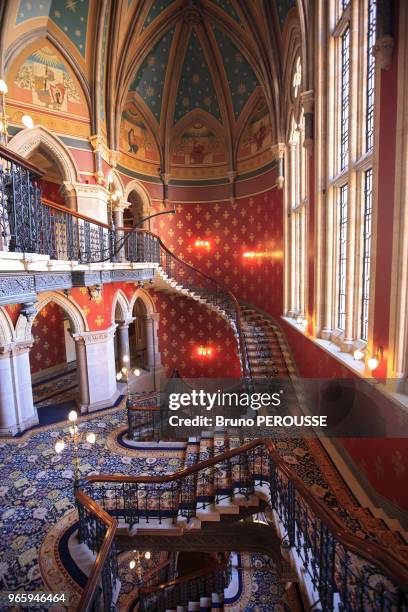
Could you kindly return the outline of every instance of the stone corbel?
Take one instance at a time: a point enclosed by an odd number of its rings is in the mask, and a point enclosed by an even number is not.
[[[102,168],[102,160],[109,164],[110,162],[110,151],[107,146],[102,135],[100,133],[95,135],[91,135],[89,138],[95,157],[95,163],[96,169],[95,176],[96,180],[99,185],[106,185],[105,177]]]
[[[300,97],[301,103],[304,110],[304,140],[303,145],[310,153],[313,147],[313,139],[314,135],[313,133],[314,127],[313,123],[314,115],[314,91],[312,90],[301,92]]]
[[[163,183],[163,206],[165,210],[168,206],[168,190],[170,179],[170,173],[162,172],[161,171],[160,176],[160,177]]]
[[[394,44],[394,37],[390,35],[384,35],[379,38],[378,39],[372,50],[374,56],[376,61],[382,70],[389,70],[392,61],[392,57]]]
[[[273,156],[277,160],[278,166],[278,175],[275,182],[276,186],[279,190],[283,189],[284,183],[284,165],[285,143],[277,143],[271,147]]]

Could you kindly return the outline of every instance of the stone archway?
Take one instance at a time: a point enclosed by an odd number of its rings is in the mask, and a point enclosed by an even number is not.
[[[128,224],[134,225],[140,223],[141,220],[149,216],[151,212],[151,202],[150,197],[147,191],[138,180],[134,180],[127,183],[123,199],[129,203],[127,210],[127,216]]]
[[[12,343],[14,339],[14,327],[10,317],[6,309],[0,306],[0,352],[2,349],[2,347],[6,347]]]

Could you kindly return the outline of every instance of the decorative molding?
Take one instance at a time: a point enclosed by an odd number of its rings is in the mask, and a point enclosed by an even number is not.
[[[95,331],[84,331],[77,333],[72,334],[73,339],[77,342],[81,342],[86,345],[88,345],[105,342],[114,336],[116,329],[116,323],[108,328],[99,332]]]
[[[68,289],[72,288],[72,277],[70,272],[63,272],[59,273],[39,273],[34,275],[35,279],[35,289],[38,293],[46,291],[61,289]]]
[[[79,271],[72,271],[72,287],[84,287],[98,285],[104,282],[110,282],[110,272],[102,272],[91,270],[83,270]],[[109,274],[109,280],[104,280],[101,276],[105,274]]]
[[[142,280],[144,281],[153,279],[155,270],[152,268],[148,268],[146,269],[122,270],[112,270],[110,274],[111,274],[111,282],[120,282],[137,281]]]
[[[15,303],[26,303],[36,301],[37,297],[36,295],[34,275],[21,273],[22,274],[17,273],[13,274],[0,274],[0,306]]]

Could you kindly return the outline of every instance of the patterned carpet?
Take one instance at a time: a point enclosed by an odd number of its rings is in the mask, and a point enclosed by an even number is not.
[[[55,442],[63,434],[68,435],[68,429],[52,425],[29,433],[18,439],[0,441],[0,463],[3,477],[0,489],[0,537],[2,542],[0,562],[0,584],[3,589],[14,590],[22,588],[27,591],[45,588],[39,571],[38,554],[42,542],[49,528],[73,508],[72,465],[70,453],[66,450],[59,456],[54,451]],[[184,460],[184,451],[149,451],[149,456],[143,456],[143,452],[125,450],[124,454],[112,454],[106,444],[106,437],[125,422],[125,411],[121,408],[116,408],[99,415],[80,419],[80,431],[94,431],[97,436],[96,444],[81,443],[79,450],[82,474],[101,472],[131,474],[163,474],[176,471],[182,467]]]

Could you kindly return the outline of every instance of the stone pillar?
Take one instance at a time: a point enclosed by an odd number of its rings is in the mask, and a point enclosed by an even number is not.
[[[134,319],[130,319],[128,320],[119,322],[118,325],[117,330],[119,341],[119,361],[122,367],[123,363],[123,359],[124,355],[128,355],[130,358],[129,334],[129,325]]]
[[[117,248],[121,244],[124,234],[124,232],[119,229],[124,227],[124,210],[130,206],[130,202],[125,201],[121,201],[114,206],[113,213],[113,219],[114,225],[116,229],[116,242]],[[126,262],[125,248],[122,246],[118,251],[116,255],[117,261],[122,262]]]
[[[284,161],[285,149],[286,147],[284,143],[277,143],[271,147],[274,158],[277,160],[278,170],[278,174],[276,178],[275,184],[278,189],[283,189],[285,172],[284,165]]]
[[[304,134],[303,145],[310,153],[313,147],[314,131],[313,111],[314,109],[314,90],[309,90],[301,93],[300,96],[302,105],[304,110]]]
[[[72,203],[72,207],[76,206],[77,212],[92,219],[106,224],[108,221],[108,200],[109,194],[105,187],[98,185],[92,185],[81,183],[74,183],[64,182],[64,192],[68,200]]]
[[[73,334],[75,340],[79,347],[83,344],[85,350],[78,348],[78,356],[80,360],[77,367],[81,369],[79,375],[84,395],[81,399],[81,412],[89,412],[113,405],[119,395],[116,382],[116,372],[114,350],[114,336],[116,325],[114,325],[109,328],[101,331],[90,331]],[[88,395],[84,394],[87,387]]]
[[[33,403],[32,387],[29,356],[29,351],[32,345],[32,341],[27,342],[13,343],[0,348],[0,435],[14,435],[38,424],[38,415]]]
[[[158,329],[159,313],[152,313],[145,316],[146,334],[146,344],[147,348],[146,355],[147,367],[151,369],[155,366],[161,366],[161,356],[159,352],[158,345]]]
[[[88,374],[87,368],[86,347],[84,338],[74,336],[77,368],[77,374],[79,390],[79,395],[80,411],[82,412],[84,407],[88,407],[90,402],[89,397]]]

